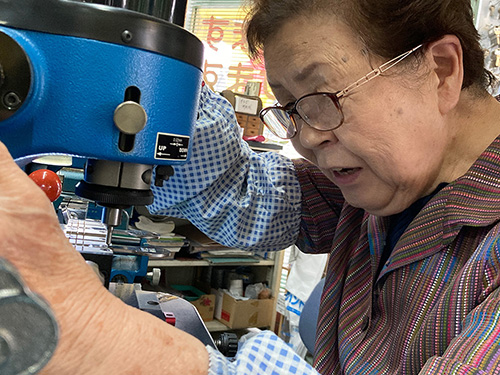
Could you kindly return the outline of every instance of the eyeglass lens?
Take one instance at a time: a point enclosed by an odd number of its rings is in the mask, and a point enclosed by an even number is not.
[[[284,139],[288,139],[292,137],[296,134],[296,130],[293,121],[285,110],[280,108],[269,108],[262,113],[262,120],[272,133],[273,133],[278,137]]]
[[[316,94],[304,97],[298,102],[297,101],[296,109],[301,118],[310,126],[319,130],[332,130],[339,126],[343,120],[343,116],[331,95],[323,94]]]
[[[297,133],[296,122],[304,121],[310,126],[319,130],[332,130],[340,126],[343,121],[343,116],[341,111],[331,94],[318,93],[304,97],[296,103],[296,110],[299,115],[293,114],[291,116],[282,108],[273,107],[269,108],[262,114],[262,118],[267,127],[277,136],[283,139],[288,139],[293,137]]]

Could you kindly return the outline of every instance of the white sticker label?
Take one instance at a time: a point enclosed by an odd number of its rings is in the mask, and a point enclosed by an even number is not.
[[[170,160],[186,160],[188,153],[189,141],[190,137],[188,136],[175,134],[161,133],[157,133],[157,136],[155,152],[155,159]]]
[[[257,114],[258,108],[259,103],[257,99],[240,97],[241,96],[236,95],[235,98],[235,111],[248,114],[255,115]]]

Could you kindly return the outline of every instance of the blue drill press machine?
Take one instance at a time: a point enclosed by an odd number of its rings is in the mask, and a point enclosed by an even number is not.
[[[160,185],[173,173],[172,166],[184,163],[189,158],[191,137],[196,119],[202,80],[203,45],[195,36],[173,22],[183,23],[186,1],[172,0],[98,0],[94,1],[58,0],[0,0],[0,141],[4,143],[20,167],[25,168],[35,159],[48,155],[65,155],[86,159],[84,178],[76,187],[75,193],[104,207],[103,221],[108,227],[108,245],[110,241],[112,229],[120,224],[122,210],[131,206],[152,204],[153,198],[150,188],[152,183]],[[0,327],[8,330],[8,334],[0,334],[0,373],[6,375],[36,373],[48,362],[57,344],[57,324],[49,306],[25,287],[16,270],[0,258],[0,289],[10,291],[0,297]]]
[[[196,118],[202,79],[203,45],[196,37],[181,27],[161,19],[131,10],[86,2],[62,0],[8,0],[0,2],[0,139],[7,147],[19,165],[23,166],[43,155],[61,154],[87,158],[84,180],[77,186],[76,193],[105,207],[104,223],[111,229],[116,226],[124,207],[150,204],[153,200],[150,183],[161,184],[171,172],[170,166],[185,162],[189,155],[189,141]],[[102,0],[98,2],[131,4],[131,1]],[[153,182],[153,165],[163,166],[158,168]],[[153,1],[156,6],[165,2]]]

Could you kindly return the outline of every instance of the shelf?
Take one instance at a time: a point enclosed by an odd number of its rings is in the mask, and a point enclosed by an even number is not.
[[[214,263],[207,260],[180,260],[176,259],[168,260],[157,259],[151,258],[153,259],[149,259],[148,267],[187,267],[220,266],[233,266],[237,265],[258,266],[275,266],[275,261],[271,259],[265,260],[261,260],[257,262],[248,262],[250,263],[242,262]]]
[[[252,330],[256,330],[258,331],[262,329],[269,329],[269,327],[263,327],[259,328],[253,327],[241,328],[235,329],[227,327],[227,326],[219,321],[215,318],[212,321],[204,322],[205,326],[206,326],[208,331],[212,333],[216,332],[235,331],[246,331],[248,332]]]
[[[166,286],[174,284],[194,285],[195,280],[204,284],[203,273],[210,273],[211,269],[207,268],[198,268],[211,266],[218,267],[227,267],[241,266],[256,267],[251,270],[258,281],[266,281],[271,289],[274,296],[278,296],[280,283],[284,252],[281,251],[270,254],[271,259],[261,259],[257,258],[255,262],[245,262],[238,259],[233,262],[223,263],[213,263],[205,259],[182,258],[178,259],[160,259],[150,258],[148,264],[149,269],[156,267],[162,269],[162,279]],[[217,333],[227,331],[235,331],[214,318],[214,320],[205,323],[209,332]],[[268,327],[260,327],[268,329],[275,326],[275,320],[276,314],[273,313]]]
[[[216,332],[227,331],[232,330],[216,319],[214,318],[213,320],[206,322],[205,323],[206,326],[209,332]]]
[[[271,151],[278,152],[282,150],[284,146],[280,145],[271,143],[264,143],[252,141],[246,141],[249,145],[251,149],[255,151],[266,152]]]

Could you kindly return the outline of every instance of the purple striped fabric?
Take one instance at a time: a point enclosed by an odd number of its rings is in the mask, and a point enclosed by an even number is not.
[[[500,254],[497,224],[500,220],[500,136],[490,146],[464,176],[446,186],[433,197],[412,222],[400,239],[378,278],[373,280],[384,244],[388,219],[370,215],[345,203],[339,191],[316,167],[304,160],[294,161],[302,188],[303,200],[303,215],[298,245],[303,251],[330,254],[325,286],[319,316],[314,366],[323,374],[500,374],[500,293],[497,288],[500,282]]]

